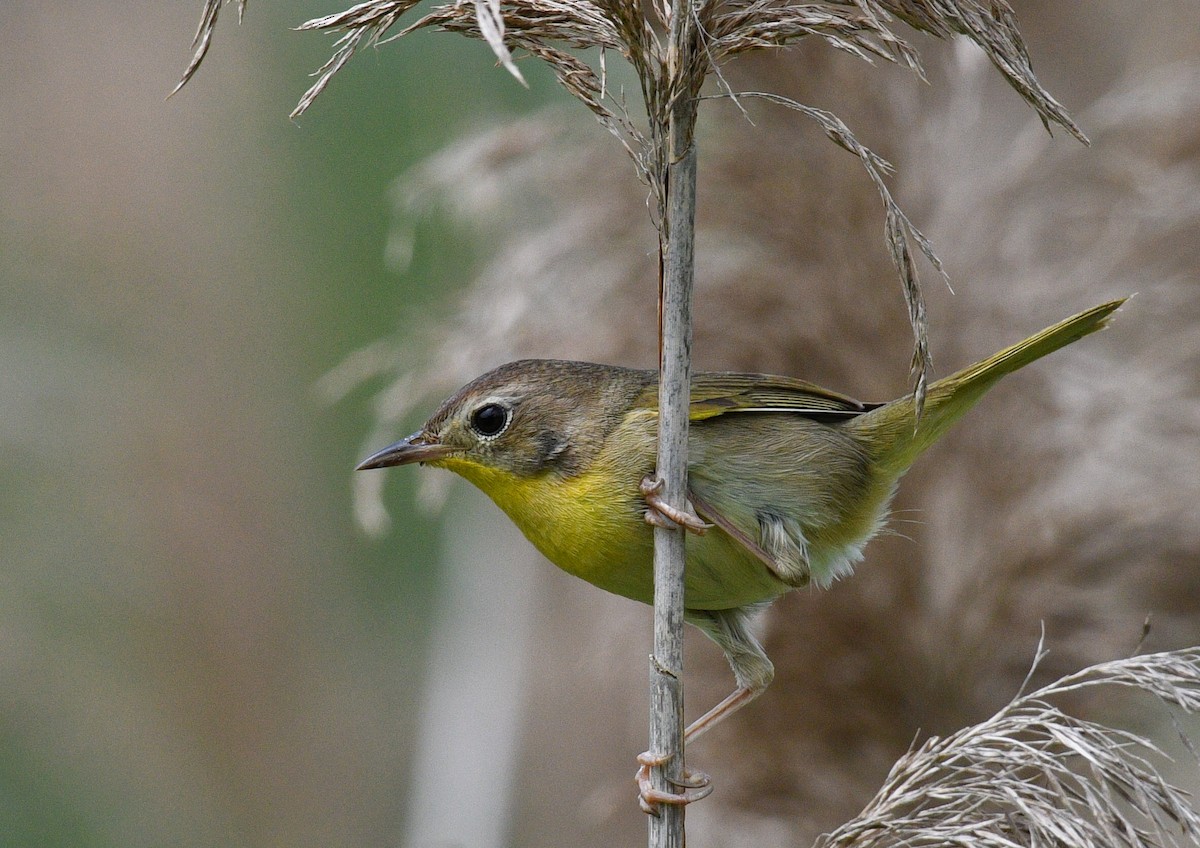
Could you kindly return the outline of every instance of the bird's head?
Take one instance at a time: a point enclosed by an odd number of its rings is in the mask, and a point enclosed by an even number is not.
[[[358,470],[419,463],[448,468],[481,485],[480,475],[530,479],[553,471],[566,478],[582,472],[647,383],[648,373],[589,363],[548,360],[522,360],[504,365],[479,377],[448,398],[417,432],[370,456],[358,466]]]

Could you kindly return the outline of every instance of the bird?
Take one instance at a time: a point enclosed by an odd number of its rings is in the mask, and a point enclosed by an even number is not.
[[[587,362],[529,358],[504,364],[476,378],[445,400],[415,433],[367,457],[358,470],[420,463],[453,471],[489,495],[547,560],[610,593],[653,604],[653,525],[682,526],[692,534],[686,545],[684,617],[723,651],[736,679],[734,692],[686,728],[685,745],[760,695],[773,680],[774,668],[751,627],[758,612],[781,595],[812,584],[823,589],[851,573],[868,541],[883,529],[899,481],[915,460],[1004,376],[1106,326],[1126,297],[1089,308],[928,386],[922,408],[912,392],[887,403],[866,403],[797,378],[749,373],[697,372],[690,381],[686,508],[674,508],[663,501],[655,472],[658,414],[658,372]],[[687,803],[707,793],[706,776],[679,794],[651,790],[645,773],[652,756],[642,755],[639,776],[643,808],[660,803]]]

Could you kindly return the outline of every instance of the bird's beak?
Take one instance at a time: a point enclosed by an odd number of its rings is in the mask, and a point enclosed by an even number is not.
[[[443,457],[454,451],[450,447],[441,444],[434,438],[418,430],[418,432],[375,453],[360,463],[355,470],[365,470],[432,461]]]

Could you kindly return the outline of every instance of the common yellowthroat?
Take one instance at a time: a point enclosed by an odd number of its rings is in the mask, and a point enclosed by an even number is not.
[[[851,571],[867,542],[883,527],[898,481],[911,464],[1002,377],[1105,326],[1124,298],[1083,311],[929,387],[920,418],[910,395],[885,403],[868,403],[789,377],[736,373],[696,373],[691,384],[687,495],[698,517],[671,511],[658,501],[653,477],[656,455],[658,373],[584,362],[524,360],[506,364],[475,379],[445,401],[416,433],[374,454],[358,466],[360,470],[420,462],[454,471],[485,492],[553,564],[604,589],[648,604],[653,602],[652,532],[648,524],[674,518],[699,534],[686,545],[685,618],[720,646],[732,667],[738,689],[687,729],[688,742],[761,693],[773,679],[773,666],[749,627],[752,613],[777,597],[811,582],[823,588]]]

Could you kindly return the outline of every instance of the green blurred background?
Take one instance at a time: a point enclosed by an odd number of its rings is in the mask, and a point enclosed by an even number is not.
[[[399,841],[412,745],[412,724],[437,576],[433,519],[412,515],[387,539],[370,541],[352,525],[349,480],[371,425],[370,385],[331,407],[313,389],[320,377],[361,346],[443,311],[481,249],[433,215],[417,224],[414,261],[404,272],[386,266],[390,184],[412,164],[462,133],[563,99],[543,70],[526,62],[530,91],[514,83],[480,43],[429,33],[359,55],[299,122],[286,116],[332,48],[331,37],[288,29],[339,4],[253,2],[241,27],[228,6],[204,68],[180,94],[164,100],[185,66],[201,2],[53,4],[8,0],[0,6],[0,677],[0,846],[384,845]],[[400,474],[388,503],[403,511],[414,503]],[[590,121],[582,109],[567,104],[568,120]]]

